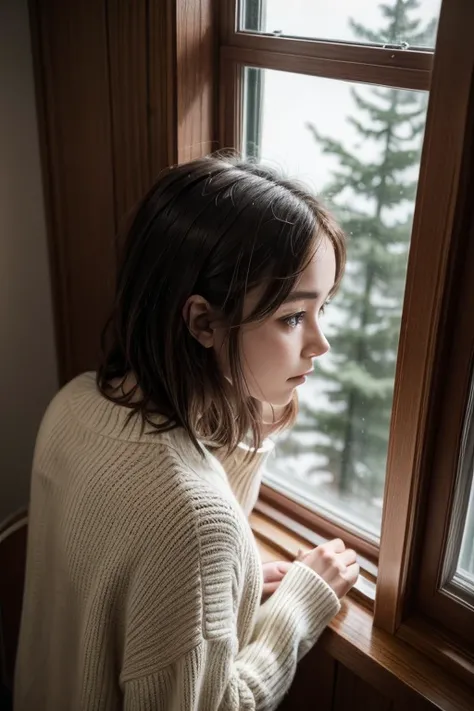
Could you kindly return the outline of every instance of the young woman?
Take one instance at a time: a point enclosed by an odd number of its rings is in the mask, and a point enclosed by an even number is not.
[[[275,709],[290,685],[298,660],[312,647],[358,576],[355,554],[338,539],[313,550],[301,562],[275,565],[264,572],[247,518],[258,496],[262,464],[274,445],[265,437],[292,424],[296,411],[295,390],[329,346],[321,330],[319,315],[341,280],[345,258],[344,235],[323,207],[302,189],[257,166],[212,157],[170,169],[161,176],[140,205],[128,235],[112,315],[104,334],[104,357],[97,374],[80,375],[57,395],[45,415],[38,437],[33,468],[26,587],[16,678],[16,711],[126,711]]]

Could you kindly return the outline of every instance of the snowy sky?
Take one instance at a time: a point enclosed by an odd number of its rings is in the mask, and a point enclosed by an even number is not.
[[[284,34],[347,41],[356,39],[353,35],[347,21],[349,17],[373,30],[377,29],[383,24],[379,0],[266,0],[266,24],[265,31],[270,32],[278,30]],[[410,15],[416,19],[427,20],[439,15],[441,0],[419,0],[419,8]],[[383,0],[387,5],[395,6],[395,0]]]
[[[349,148],[357,149],[357,137],[346,118],[354,113],[354,106],[350,91],[354,84],[317,77],[265,70],[264,87],[262,140],[260,148],[263,160],[281,167],[286,174],[305,180],[318,194],[322,191],[336,162],[334,157],[323,156],[320,150],[308,131],[305,123],[312,122],[322,134],[343,140]],[[266,31],[281,30],[284,34],[313,36],[325,39],[354,40],[347,20],[351,17],[373,30],[378,30],[383,23],[378,0],[266,0]],[[421,20],[427,21],[439,14],[440,0],[420,0],[420,7],[417,13]],[[376,151],[367,143],[363,148],[365,156],[370,159],[376,156]],[[359,85],[367,97],[367,86]]]
[[[378,150],[369,140],[362,141],[347,120],[350,115],[359,118],[363,124],[368,120],[355,109],[351,93],[354,84],[317,77],[264,70],[262,118],[262,132],[260,150],[263,161],[275,165],[288,175],[306,181],[317,195],[323,193],[337,162],[337,157],[324,155],[306,127],[307,122],[312,122],[321,134],[342,141],[346,147],[368,162],[378,157]],[[383,26],[378,0],[266,0],[266,32],[278,30],[287,35],[306,36],[332,40],[354,41],[348,22],[349,16],[374,31]],[[275,465],[273,473],[281,483],[291,482],[300,493],[308,493],[308,472],[315,463],[313,453],[299,458],[293,463],[287,457],[281,457],[281,472]],[[352,514],[355,520],[362,513],[373,532],[377,532],[380,524],[380,502],[370,501],[368,508],[361,509],[361,500],[353,501]],[[301,401],[326,408],[328,403],[320,382],[315,377],[300,390]],[[424,22],[438,16],[441,0],[421,0],[418,15]],[[325,315],[323,327],[330,337],[330,331],[337,327],[340,318],[336,308],[330,307]],[[371,86],[360,84],[357,89],[364,97],[370,97]],[[398,205],[394,217],[401,219],[410,207]],[[327,366],[332,361],[331,353],[323,357]],[[328,494],[321,493],[317,498],[327,501]],[[345,501],[344,510],[347,516],[350,507]],[[316,438],[316,433],[309,433]]]

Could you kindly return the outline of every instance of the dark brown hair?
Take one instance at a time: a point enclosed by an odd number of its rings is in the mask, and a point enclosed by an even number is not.
[[[247,394],[240,358],[240,328],[243,324],[263,319],[276,311],[294,287],[295,283],[324,237],[331,241],[336,254],[336,280],[333,293],[338,287],[345,266],[345,239],[342,231],[321,204],[303,188],[282,178],[268,169],[233,159],[210,157],[171,168],[161,175],[140,204],[128,233],[118,277],[113,311],[102,336],[103,358],[96,377],[99,389],[106,397],[127,406],[157,432],[183,426],[198,449],[200,438],[231,451],[249,433],[256,448],[261,444],[260,404]],[[219,370],[213,349],[203,347],[190,333],[182,314],[187,298],[198,293],[221,313],[228,328],[228,354],[232,386]],[[243,320],[244,298],[254,287],[260,287],[263,293],[252,313]],[[122,383],[128,373],[136,377],[136,387],[127,393],[109,383],[118,377]],[[286,426],[293,421],[297,409],[296,396],[287,409],[281,425]]]

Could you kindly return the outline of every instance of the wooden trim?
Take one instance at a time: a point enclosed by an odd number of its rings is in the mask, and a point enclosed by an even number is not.
[[[278,513],[270,507],[259,501],[250,517],[253,532],[258,538],[260,542],[267,545],[267,550],[277,551],[284,560],[293,560],[298,557],[299,552],[305,553],[326,541],[327,539],[313,535],[302,527],[299,533],[287,528],[287,521],[277,521]],[[373,610],[375,595],[375,577],[366,570],[373,568],[368,561],[359,558],[362,572],[355,586],[351,591],[350,596],[358,601],[369,609]],[[364,567],[364,563],[369,564]]]
[[[235,62],[221,62],[221,75],[219,105],[219,129],[220,145],[222,149],[227,150],[234,151],[240,154],[242,149],[242,128],[243,112],[242,108],[243,96],[243,84],[242,67]]]
[[[474,655],[466,652],[462,644],[455,643],[431,624],[421,618],[411,618],[402,624],[397,632],[397,637],[406,642],[441,666],[449,673],[453,673],[464,681],[468,685],[474,688]]]
[[[221,0],[220,5],[219,28],[219,47],[231,43],[236,30],[236,20],[238,4],[238,0]]]
[[[436,393],[437,376],[435,365],[447,332],[443,329],[446,297],[460,235],[455,230],[456,211],[463,190],[461,171],[466,143],[465,135],[474,65],[474,46],[470,30],[474,22],[474,6],[466,0],[451,0],[443,5],[439,26],[437,49],[435,59],[409,261],[398,357],[388,458],[375,619],[377,625],[392,633],[399,627],[409,602],[411,576],[419,543],[423,509],[423,473],[430,477],[428,449],[431,441],[429,413]]]
[[[326,518],[279,492],[264,483],[260,491],[260,497],[262,501],[272,506],[276,509],[295,521],[326,540],[342,537],[346,545],[354,549],[360,554],[368,559],[372,564],[377,562],[379,554],[378,547],[373,543],[350,532]]]
[[[397,68],[424,73],[428,74],[427,83],[432,69],[433,57],[433,52],[392,49],[387,49],[368,45],[329,41],[322,41],[306,39],[298,39],[247,32],[235,32],[225,44],[242,49],[273,52],[284,55],[295,55],[316,58],[333,61],[339,61],[384,67]]]
[[[148,129],[148,62],[147,42],[148,0],[137,0],[133,4],[122,0],[107,0],[106,7],[110,93],[110,102],[113,151],[114,202],[116,231],[120,229],[121,221],[144,195],[150,184],[150,145]]]
[[[403,641],[375,627],[371,613],[355,601],[348,599],[345,603],[342,611],[330,624],[320,641],[320,645],[332,656],[381,692],[411,708],[415,694],[439,709],[450,711],[472,710],[474,706],[474,694],[472,688],[452,676],[453,675]]]
[[[177,137],[175,64],[176,48],[176,15],[175,0],[148,0],[148,25],[149,29],[147,47],[148,64],[147,68],[148,86],[148,117],[147,121],[150,151],[149,160],[149,168],[152,179],[156,178],[160,172],[177,161]]]
[[[445,670],[404,641],[379,629],[374,626],[372,613],[354,599],[348,597],[343,602],[341,612],[331,622],[319,641],[314,651],[322,649],[384,695],[411,708],[415,702],[423,700],[444,711],[471,711],[474,706],[474,693],[472,687],[457,679],[453,679],[449,670]],[[289,544],[281,539],[279,533],[272,529],[273,545],[268,542],[268,535],[263,542],[264,557],[270,558],[272,547],[276,558],[281,554],[281,550]],[[257,544],[260,548],[262,540],[256,530]]]
[[[217,39],[218,31],[217,4],[207,0],[191,3],[184,0],[176,0],[176,66],[177,100],[176,116],[177,122],[177,162],[180,163],[209,154],[218,148],[217,123],[217,92],[218,44]]]
[[[230,61],[244,65],[348,81],[365,83],[419,90],[428,90],[430,83],[430,72],[425,70],[374,64],[367,64],[356,62],[293,54],[286,54],[274,51],[229,46],[221,47],[221,54],[222,62]]]
[[[462,271],[456,271],[453,282],[455,297],[450,305],[449,322],[452,326],[452,331],[446,335],[446,342],[451,345],[450,352],[445,354],[441,363],[439,379],[443,384],[442,398],[436,408],[432,426],[437,435],[430,463],[431,477],[423,550],[420,562],[417,590],[418,604],[425,613],[434,617],[447,626],[474,648],[474,606],[470,607],[447,590],[446,582],[443,578],[443,564],[449,544],[456,538],[459,545],[461,536],[454,536],[451,526],[452,517],[458,516],[460,526],[464,526],[468,497],[455,510],[454,506],[456,489],[460,484],[458,478],[467,405],[471,394],[474,359],[474,284],[472,280],[474,265],[474,206],[471,201],[474,184],[474,103],[468,134],[471,145],[465,144],[466,151],[464,157],[466,170],[472,174],[465,178],[460,212],[465,217],[456,224],[456,231],[467,248],[467,255],[463,249],[457,258]]]

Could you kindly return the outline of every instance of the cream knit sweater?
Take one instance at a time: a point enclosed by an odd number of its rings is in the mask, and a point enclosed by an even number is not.
[[[257,496],[260,479],[255,466],[241,466],[243,449],[222,464],[205,449],[201,457],[180,429],[161,435],[140,434],[139,422],[126,423],[127,409],[107,401],[96,390],[94,373],[77,377],[56,396],[45,416],[38,436],[33,467],[26,583],[15,687],[15,711],[143,711],[180,710],[220,711],[275,709],[290,685],[298,660],[308,651],[340,606],[336,596],[321,578],[303,564],[295,563],[274,595],[261,606],[262,576],[260,559],[247,518]]]

